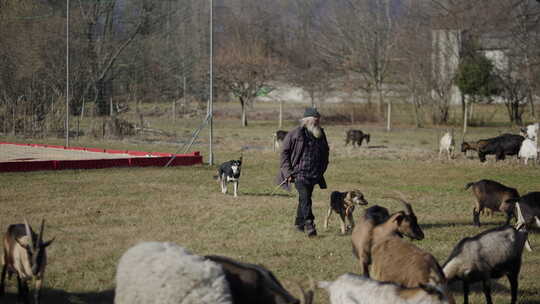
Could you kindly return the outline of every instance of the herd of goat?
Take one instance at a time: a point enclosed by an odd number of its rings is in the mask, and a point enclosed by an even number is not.
[[[116,273],[115,304],[160,303],[164,304],[183,303],[228,303],[241,304],[248,303],[277,304],[298,303],[313,304],[315,286],[327,290],[331,304],[367,303],[426,303],[455,303],[448,284],[454,281],[461,281],[463,285],[464,304],[468,304],[469,284],[481,281],[487,304],[492,304],[490,279],[506,276],[510,282],[511,304],[517,303],[518,281],[524,247],[530,250],[527,228],[534,224],[540,227],[540,192],[531,192],[521,197],[516,189],[491,180],[481,180],[465,185],[465,189],[471,189],[477,200],[473,210],[473,225],[480,226],[480,215],[487,211],[506,213],[506,224],[463,239],[456,244],[444,264],[439,264],[435,257],[405,239],[421,240],[425,237],[410,203],[398,192],[399,197],[389,197],[402,203],[404,209],[391,214],[387,208],[376,205],[365,209],[352,229],[351,238],[352,249],[363,274],[346,273],[331,281],[312,282],[308,291],[299,286],[301,300],[287,291],[271,271],[259,265],[245,263],[221,256],[199,256],[182,247],[172,243],[145,242],[128,249],[120,259]],[[47,247],[55,240],[44,241],[44,220],[37,235],[25,219],[24,224],[11,224],[4,235],[2,260],[3,264],[0,280],[0,299],[5,294],[5,276],[16,276],[18,287],[18,302],[30,303],[29,281],[34,281],[34,303],[39,303],[41,287],[47,262]],[[504,159],[506,155],[518,155],[526,159],[537,159],[538,122],[522,130],[522,135],[505,134],[492,138],[462,144],[462,152],[476,150],[482,162],[487,154],[495,154],[497,160]],[[364,140],[369,143],[370,135],[358,130],[348,130],[345,143],[360,146]],[[447,133],[441,138],[439,153],[452,154],[454,145],[452,133]],[[287,133],[276,133],[277,144]],[[516,219],[515,226],[510,225],[512,217]]]
[[[491,303],[490,279],[507,276],[511,287],[511,304],[517,303],[518,278],[521,267],[523,248],[529,248],[527,227],[535,223],[540,228],[540,192],[532,192],[522,196],[514,189],[491,180],[482,180],[465,185],[472,188],[478,202],[474,209],[473,224],[480,225],[477,215],[485,209],[504,212],[517,218],[515,226],[505,225],[484,231],[473,237],[466,237],[457,243],[444,264],[440,265],[434,256],[405,239],[423,240],[424,235],[412,207],[398,191],[399,197],[390,197],[402,203],[404,209],[391,214],[387,208],[376,205],[366,208],[352,231],[351,238],[353,252],[359,262],[363,275],[348,273],[342,275],[333,281],[319,281],[315,286],[327,290],[331,304],[374,303],[422,303],[440,304],[455,303],[448,284],[453,281],[463,281],[464,304],[468,303],[469,283],[482,282],[487,303]],[[281,304],[294,303],[312,304],[314,299],[315,282],[306,290],[298,285],[301,295],[299,300],[287,291],[271,271],[262,266],[240,262],[226,257],[213,255],[199,256],[182,247],[172,243],[144,242],[132,247],[123,254],[118,264],[116,275],[115,304],[172,303],[228,304],[267,303]],[[4,292],[6,274],[17,276],[20,302],[28,303],[28,280],[35,279],[34,303],[39,303],[39,296],[47,259],[46,249],[54,240],[43,241],[44,221],[37,235],[25,220],[25,224],[10,225],[4,237],[3,269],[0,284],[0,297]]]
[[[539,152],[537,142],[537,135],[540,127],[540,123],[535,123],[522,128],[520,134],[511,134],[507,133],[491,138],[476,141],[464,142],[461,145],[461,152],[466,153],[469,151],[476,151],[481,162],[486,162],[486,155],[495,155],[496,160],[503,160],[508,156],[517,155],[518,158],[523,159],[526,166],[529,159],[536,162],[539,158]],[[370,135],[360,130],[355,129],[351,129],[346,132],[345,141],[345,146],[350,144],[354,147],[360,147],[364,141],[369,145],[370,139]],[[444,152],[449,159],[453,158],[455,148],[455,142],[453,132],[447,132],[439,139],[439,158]],[[279,130],[273,135],[274,151],[280,149],[280,146],[288,131]]]
[[[461,152],[466,153],[470,150],[476,151],[481,162],[486,162],[486,155],[495,155],[496,160],[504,160],[506,156],[516,155],[520,159],[524,159],[525,166],[530,158],[535,162],[539,159],[538,140],[539,123],[535,123],[521,129],[521,134],[511,134],[507,133],[491,138],[470,142],[463,142],[461,146]],[[454,149],[454,143],[452,134],[448,131],[440,140],[439,156],[445,150],[448,154],[449,159]]]
[[[310,286],[307,290],[298,285],[300,300],[286,290],[272,272],[263,266],[245,263],[221,256],[199,256],[176,244],[152,242],[141,243],[129,249],[120,259],[116,275],[115,304],[168,303],[224,303],[313,304],[315,287],[327,290],[331,304],[402,304],[447,304],[456,303],[448,284],[455,281],[461,281],[463,285],[464,304],[468,303],[470,283],[481,282],[487,303],[492,304],[490,280],[506,276],[510,283],[511,304],[516,304],[518,293],[518,281],[524,247],[530,250],[527,227],[535,223],[540,227],[540,192],[533,192],[520,197],[516,190],[491,180],[482,180],[465,186],[472,189],[478,201],[474,208],[473,225],[480,225],[475,213],[488,209],[494,212],[501,211],[516,217],[515,226],[504,225],[484,231],[474,236],[464,238],[456,244],[445,262],[441,265],[434,256],[405,239],[423,240],[424,235],[411,204],[406,201],[403,194],[396,192],[400,197],[389,197],[402,203],[404,209],[391,214],[387,208],[377,205],[366,208],[351,232],[352,251],[358,261],[363,274],[346,273],[331,281],[310,282]]]

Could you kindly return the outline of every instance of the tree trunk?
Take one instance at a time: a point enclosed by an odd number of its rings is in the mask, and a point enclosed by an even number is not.
[[[467,109],[468,109],[467,105],[467,101],[466,97],[462,95],[462,99],[464,106],[465,104],[463,115],[463,138],[465,138],[465,135],[467,131],[468,119]]]
[[[380,115],[383,116],[384,110],[384,99],[383,95],[382,88],[377,85],[376,88],[378,100],[379,112]]]
[[[461,98],[462,115],[462,121],[466,120],[465,119],[466,107],[466,101],[465,96],[464,94],[460,92]]]
[[[283,100],[280,100],[279,107],[279,119],[278,128],[281,129],[282,127],[283,111]]]
[[[391,104],[390,100],[387,104],[387,132],[390,132],[391,130]]]
[[[172,110],[172,119],[173,123],[175,122],[176,118],[176,98],[173,98],[172,107],[171,112]]]
[[[351,124],[355,125],[355,109],[354,104],[351,100],[351,107],[350,116],[350,120]]]
[[[246,101],[244,100],[245,99],[241,97],[239,98],[241,105],[241,125],[242,127],[246,127],[248,125],[246,111],[247,111],[246,106]]]
[[[411,97],[412,97],[413,104],[414,116],[415,127],[418,128],[420,127],[419,110],[419,108],[417,98],[418,98],[416,93],[413,93]]]

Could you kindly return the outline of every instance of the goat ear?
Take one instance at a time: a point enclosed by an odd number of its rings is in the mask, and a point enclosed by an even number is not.
[[[396,222],[399,226],[403,220],[405,216],[405,214],[403,212],[399,212],[391,216],[390,220],[393,222]]]
[[[30,248],[28,244],[22,244],[17,237],[16,239],[15,237],[15,240],[19,246],[21,246],[23,248],[29,250],[27,249],[31,249]]]

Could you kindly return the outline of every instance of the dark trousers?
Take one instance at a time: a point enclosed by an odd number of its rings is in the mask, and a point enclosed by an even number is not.
[[[297,213],[295,221],[295,225],[299,226],[303,226],[306,220],[314,221],[314,216],[312,212],[312,195],[315,184],[306,184],[297,182],[295,185],[299,195],[299,201],[297,209]]]

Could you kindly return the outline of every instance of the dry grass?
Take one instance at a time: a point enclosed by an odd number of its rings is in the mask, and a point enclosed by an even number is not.
[[[432,253],[442,264],[458,240],[502,223],[505,219],[499,214],[480,220],[485,224],[480,229],[472,226],[472,193],[463,190],[465,183],[483,178],[493,179],[517,188],[522,194],[539,190],[539,167],[521,165],[509,160],[497,163],[480,164],[476,158],[469,159],[459,155],[452,161],[438,159],[436,151],[438,135],[443,131],[434,128],[414,129],[402,122],[390,134],[377,124],[353,126],[371,133],[370,148],[353,149],[344,145],[344,133],[351,125],[331,125],[326,127],[331,147],[331,162],[326,176],[330,189],[316,189],[314,195],[314,211],[319,231],[319,237],[310,240],[292,228],[296,205],[296,194],[279,191],[271,197],[278,165],[278,154],[271,151],[271,134],[278,127],[275,121],[251,121],[249,128],[241,128],[239,120],[215,119],[215,164],[237,157],[243,149],[244,163],[238,198],[221,194],[217,182],[212,179],[216,168],[207,166],[165,168],[144,168],[0,174],[0,226],[3,230],[8,224],[22,221],[25,216],[36,226],[41,218],[47,219],[46,239],[55,236],[56,240],[49,250],[50,257],[42,303],[112,303],[116,263],[125,250],[140,241],[171,241],[186,247],[199,254],[221,254],[243,261],[266,265],[294,293],[293,282],[305,283],[308,276],[318,280],[332,280],[342,273],[359,270],[351,253],[350,236],[339,236],[339,225],[335,216],[328,231],[322,231],[322,220],[328,204],[331,191],[361,188],[370,203],[383,205],[394,211],[400,210],[400,204],[382,197],[394,190],[402,191],[413,205],[427,238],[416,244]],[[520,278],[520,303],[539,303],[540,255],[537,251],[524,253],[524,261]],[[139,138],[113,142],[100,142],[86,137],[75,145],[152,151],[175,152],[182,145]],[[179,120],[175,126],[165,119],[156,118],[152,127],[173,130],[183,142],[201,120]],[[471,128],[471,138],[480,138],[518,129],[501,125],[497,127]],[[497,281],[494,296],[495,303],[509,302],[509,285],[505,278]],[[207,128],[191,150],[200,150],[207,161]],[[16,280],[8,282],[6,303],[15,302]],[[484,303],[483,294],[478,290],[472,294],[471,303]],[[325,291],[316,291],[316,303],[328,303]],[[532,246],[540,244],[540,235],[534,233],[531,237]],[[283,128],[290,129],[296,123],[289,119]],[[61,138],[45,142],[62,144]],[[24,141],[1,136],[2,140]]]

